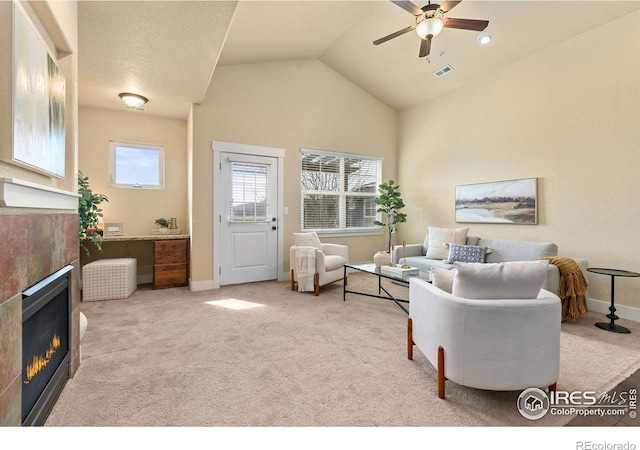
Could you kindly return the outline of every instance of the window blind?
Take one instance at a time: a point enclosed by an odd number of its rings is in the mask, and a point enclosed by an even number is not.
[[[303,230],[312,230],[338,233],[380,231],[374,224],[377,216],[375,201],[377,194],[377,187],[381,182],[381,158],[308,150],[301,151],[301,221]]]
[[[268,166],[263,164],[239,162],[231,162],[231,179],[229,220],[232,222],[261,222],[270,220],[271,216],[269,209],[269,203],[267,185],[268,187]]]

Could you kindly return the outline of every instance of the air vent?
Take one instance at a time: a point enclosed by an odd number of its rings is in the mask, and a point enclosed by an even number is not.
[[[433,73],[434,76],[439,78],[453,70],[453,67],[449,65],[446,65],[434,72]]]

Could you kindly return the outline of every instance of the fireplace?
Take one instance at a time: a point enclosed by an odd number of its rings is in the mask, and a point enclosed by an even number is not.
[[[22,425],[43,425],[56,400],[70,376],[71,308],[70,277],[73,266],[68,265],[27,289],[23,292],[22,327]]]

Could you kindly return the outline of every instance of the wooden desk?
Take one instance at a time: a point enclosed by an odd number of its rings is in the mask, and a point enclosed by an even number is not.
[[[188,285],[189,273],[189,235],[175,235],[153,234],[155,235],[131,236],[104,236],[104,242],[130,241],[153,241],[153,289],[160,289],[164,288],[184,286]]]

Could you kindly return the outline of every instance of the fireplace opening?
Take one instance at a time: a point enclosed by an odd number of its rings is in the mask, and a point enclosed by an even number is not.
[[[69,265],[52,274],[23,292],[22,371],[22,424],[29,426],[43,425],[64,386],[69,378],[70,354],[70,309],[70,274],[73,266]]]

